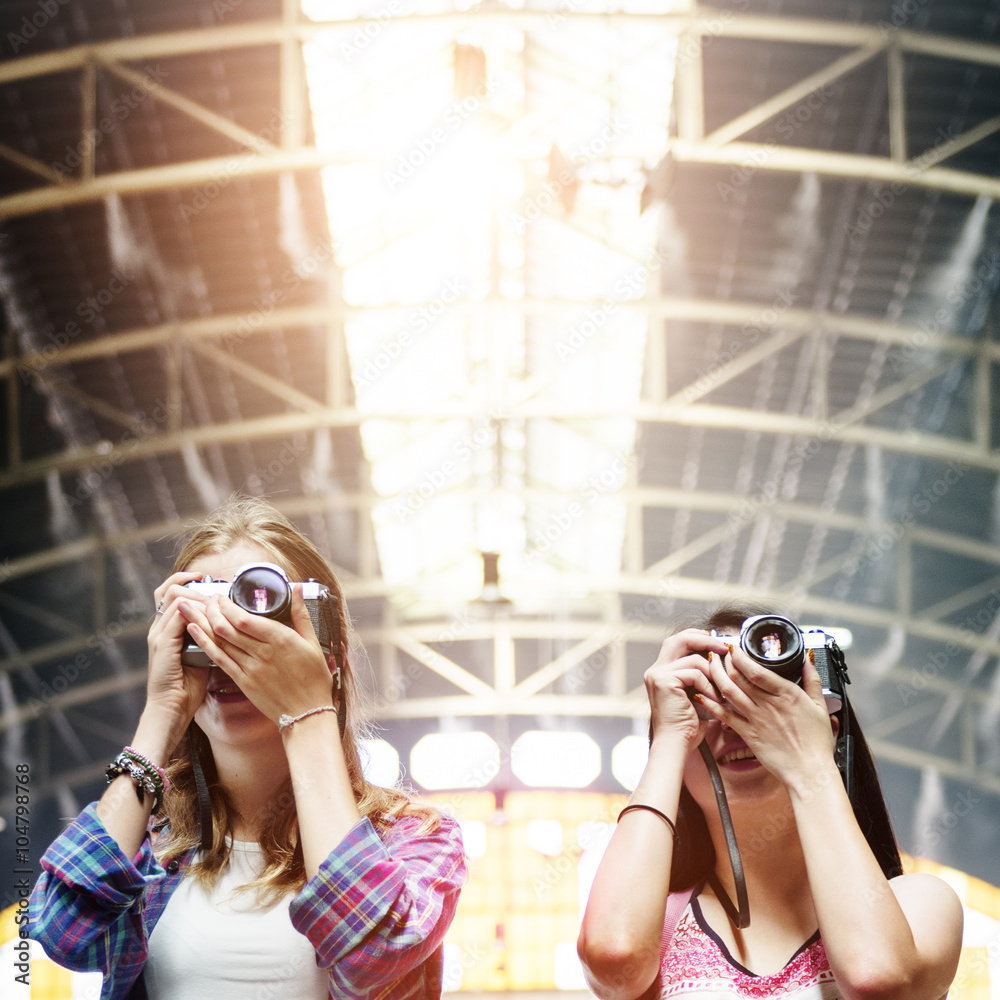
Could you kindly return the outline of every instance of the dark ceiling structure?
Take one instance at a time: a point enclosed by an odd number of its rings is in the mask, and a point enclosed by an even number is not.
[[[641,300],[650,321],[641,394],[616,416],[637,422],[635,454],[620,492],[627,509],[620,573],[550,605],[406,602],[385,577],[372,523],[375,492],[344,328],[364,310],[346,296],[323,195],[322,171],[338,159],[316,141],[302,49],[329,27],[282,0],[153,3],[149,0],[9,1],[0,6],[0,390],[5,429],[0,477],[0,741],[8,777],[19,759],[32,761],[34,850],[102,786],[105,764],[130,736],[142,705],[151,594],[170,566],[179,532],[234,492],[269,496],[311,536],[338,569],[372,666],[373,714],[401,753],[441,722],[487,729],[503,747],[526,728],[586,728],[605,749],[645,724],[642,678],[671,620],[701,604],[733,599],[783,606],[806,622],[851,629],[851,694],[881,769],[902,845],[1000,885],[1000,523],[997,287],[1000,282],[1000,2],[758,0],[676,7],[673,13],[591,13],[588,5],[485,2],[466,11],[404,4],[385,30],[401,34],[425,17],[453,28],[457,55],[468,26],[504,20],[529,37],[545,18],[655,21],[677,37],[673,115],[666,156],[643,166],[648,180],[634,212],[657,213],[662,267]],[[427,384],[422,407],[385,416],[398,423],[462,418],[474,429],[496,423],[485,402],[448,408]],[[601,407],[582,396],[572,404],[514,403],[506,418],[586,427]],[[528,320],[557,310],[526,277],[520,309]],[[337,16],[353,32],[386,22],[375,6]],[[541,46],[524,47],[525,80],[552,61]],[[528,479],[521,500],[555,502],[545,485]],[[14,791],[4,777],[0,815],[10,818]],[[496,787],[518,781],[503,767]],[[607,768],[600,786],[620,790]],[[956,823],[955,802],[973,803]]]

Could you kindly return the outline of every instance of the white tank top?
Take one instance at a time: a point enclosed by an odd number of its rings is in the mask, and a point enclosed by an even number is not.
[[[262,852],[256,843],[235,841],[228,866],[212,890],[208,890],[195,878],[184,877],[175,889],[150,936],[145,978],[149,1000],[188,1000],[192,997],[210,997],[217,1000],[327,1000],[328,975],[316,965],[315,953],[307,938],[292,927],[289,910],[292,893],[270,906],[260,907],[253,892],[235,893],[235,889],[253,879],[263,868]]]

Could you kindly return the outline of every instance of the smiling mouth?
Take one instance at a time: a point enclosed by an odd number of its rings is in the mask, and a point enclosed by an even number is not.
[[[756,760],[755,754],[747,747],[731,750],[718,759],[720,764],[725,764],[743,760]]]

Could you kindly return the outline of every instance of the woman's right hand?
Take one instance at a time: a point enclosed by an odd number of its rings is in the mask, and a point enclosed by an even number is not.
[[[654,743],[658,737],[683,738],[689,748],[698,744],[704,735],[704,724],[688,692],[710,700],[719,701],[719,696],[709,677],[710,656],[724,657],[730,648],[722,638],[713,636],[706,631],[691,628],[674,634],[663,641],[656,661],[643,675],[651,710],[652,736]]]
[[[153,592],[157,610],[148,633],[148,670],[146,703],[130,747],[164,768],[205,696],[209,671],[203,668],[187,668],[180,663],[187,621],[177,609],[181,599],[205,601],[204,597],[194,593],[183,585],[202,577],[203,573],[183,572],[173,574]],[[147,794],[137,797],[131,776],[122,774],[113,780],[97,805],[97,816],[127,858],[135,858],[147,833],[153,796]]]
[[[181,601],[199,601],[207,603],[207,599],[184,585],[203,576],[202,572],[179,572],[171,575],[153,593],[158,609],[148,634],[148,667],[147,696],[143,722],[154,723],[157,736],[170,744],[163,751],[168,755],[179,740],[205,697],[209,673],[207,669],[182,666],[181,659],[182,648],[189,640],[186,631],[188,620],[180,613],[178,606]]]

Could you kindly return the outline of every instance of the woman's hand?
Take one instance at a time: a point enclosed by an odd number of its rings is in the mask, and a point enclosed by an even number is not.
[[[180,572],[172,575],[153,592],[158,609],[148,634],[149,667],[146,710],[158,719],[174,741],[165,749],[168,755],[184,731],[204,699],[209,672],[203,668],[184,667],[181,662],[182,649],[187,641],[186,632],[187,620],[179,610],[181,603],[206,605],[206,598],[190,590],[185,584],[203,577],[201,572]]]
[[[689,695],[689,689],[705,701],[717,702],[718,692],[713,688],[709,673],[711,666],[720,664],[729,647],[722,639],[696,629],[687,629],[669,637],[662,643],[657,661],[645,672],[644,681],[651,708],[652,734],[654,743],[660,737],[681,737],[689,748],[698,744],[704,736],[704,726]]]
[[[194,602],[182,602],[178,609],[187,619],[188,634],[239,687],[259,711],[276,723],[282,714],[298,715],[313,708],[332,704],[332,681],[329,667],[314,630],[299,584],[294,584],[291,603],[291,626],[243,610],[225,595],[214,598],[205,605]]]
[[[803,682],[801,686],[760,665],[738,647],[731,647],[730,655],[709,665],[709,675],[726,703],[705,699],[703,705],[710,715],[732,728],[744,741],[760,762],[788,786],[801,786],[813,782],[833,764],[836,737],[822,691],[822,682],[807,650],[803,665]]]

